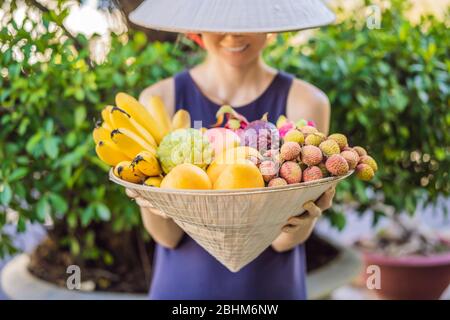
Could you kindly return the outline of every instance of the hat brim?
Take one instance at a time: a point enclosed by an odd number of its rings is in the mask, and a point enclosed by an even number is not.
[[[212,32],[217,33],[272,33],[294,31],[319,27],[333,23],[335,19],[334,13],[320,0],[186,0],[146,0],[128,16],[134,24],[153,29],[173,32],[190,33]]]

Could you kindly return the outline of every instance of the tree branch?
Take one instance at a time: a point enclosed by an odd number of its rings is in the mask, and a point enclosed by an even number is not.
[[[58,27],[59,27],[63,30],[64,34],[70,38],[73,41],[75,48],[78,52],[82,50],[83,50],[83,46],[77,38],[65,27],[63,23],[59,24],[60,23],[57,23]],[[49,13],[51,9],[49,9],[40,3],[36,0],[26,0],[26,2],[29,6],[33,6],[35,7],[43,13]],[[87,61],[86,61],[89,67],[90,68],[92,64],[91,58],[87,57]]]

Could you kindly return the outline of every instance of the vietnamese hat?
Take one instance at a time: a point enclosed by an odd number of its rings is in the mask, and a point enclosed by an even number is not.
[[[335,19],[335,14],[320,0],[146,0],[130,14],[129,18],[134,23],[148,28],[166,31],[189,33],[213,32],[218,33],[267,33],[292,31],[313,28],[331,24]]]

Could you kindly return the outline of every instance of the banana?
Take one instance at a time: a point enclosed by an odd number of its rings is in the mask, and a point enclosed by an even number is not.
[[[114,174],[118,177],[126,181],[134,183],[141,183],[144,181],[145,177],[143,174],[138,171],[132,166],[130,161],[122,161],[115,166],[114,170]]]
[[[110,130],[107,129],[102,126],[97,126],[99,127],[94,128],[92,135],[95,142],[97,144],[102,140],[110,140]]]
[[[148,131],[132,118],[128,113],[118,107],[114,107],[111,109],[111,113],[110,117],[115,128],[125,128],[133,132],[142,138],[151,145],[156,148],[157,146],[156,142],[152,135]]]
[[[174,115],[172,119],[172,130],[180,129],[181,128],[190,128],[191,124],[191,121],[189,112],[183,109],[179,109]]]
[[[128,156],[121,152],[121,151],[112,141],[108,140],[100,140],[96,145],[96,152],[99,158],[104,162],[112,166],[114,166],[121,162],[127,160],[131,160]]]
[[[170,132],[171,128],[171,121],[169,115],[165,106],[162,100],[159,96],[151,96],[149,102],[149,104],[147,109],[154,118],[159,123],[164,130],[163,136]]]
[[[112,131],[112,127],[105,122],[102,122],[101,127],[104,128],[109,131]]]
[[[161,168],[157,159],[155,155],[147,151],[141,151],[141,152],[137,154],[137,156],[133,159],[132,164],[137,170],[141,172],[147,176],[156,176],[161,174]]]
[[[162,139],[164,135],[164,129],[146,109],[144,106],[131,96],[125,93],[119,92],[115,98],[117,106],[122,109],[126,112],[135,120],[147,130],[155,139],[158,145]]]
[[[163,178],[159,176],[155,176],[157,177],[151,177],[147,178],[144,182],[144,185],[155,187],[160,187],[161,183],[161,182]]]
[[[104,122],[109,128],[113,128],[113,124],[110,117],[111,111],[113,107],[108,105],[101,111],[101,116]]]
[[[143,139],[137,135],[133,132],[125,128],[119,128],[111,131],[111,138],[118,148],[123,151],[126,155],[132,159],[140,152],[145,150],[156,155],[156,151],[154,147],[149,144]]]

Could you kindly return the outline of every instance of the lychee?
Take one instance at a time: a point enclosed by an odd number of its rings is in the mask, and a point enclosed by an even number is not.
[[[348,142],[346,136],[342,134],[338,133],[334,133],[336,134],[330,134],[332,135],[328,136],[328,139],[336,141],[339,146],[339,147],[341,151],[345,149],[344,148],[348,146]]]
[[[299,183],[301,180],[302,176],[302,172],[300,167],[296,162],[292,161],[287,161],[282,164],[282,165],[279,172],[280,177],[284,178],[288,184]]]
[[[349,166],[347,162],[341,155],[337,154],[332,154],[327,160],[325,164],[328,171],[334,176],[338,176],[346,174],[349,170]]]
[[[359,179],[364,181],[368,181],[372,179],[374,176],[374,172],[370,165],[362,163],[363,164],[359,164],[356,168],[356,174]]]
[[[269,181],[268,186],[269,187],[280,186],[287,185],[287,184],[286,180],[280,177],[276,177],[278,178],[273,178],[273,179]]]
[[[358,156],[358,160],[360,156],[359,155],[354,149],[348,146],[346,147],[344,147],[343,151],[350,151],[354,153],[357,158]]]
[[[324,177],[320,168],[316,166],[311,166],[313,167],[309,167],[303,171],[303,181],[306,182],[321,179]]]
[[[375,173],[378,169],[377,163],[376,162],[371,156],[365,155],[363,156],[361,156],[359,160],[359,163],[364,164],[366,164],[370,166],[374,172]]]
[[[310,145],[319,146],[321,142],[325,140],[325,136],[321,133],[319,132],[317,133],[310,134],[306,137],[305,141],[305,145]]]
[[[323,158],[322,153],[322,152],[318,147],[311,145],[307,145],[302,148],[301,152],[302,158],[301,157],[302,162],[309,166],[317,165],[317,164],[321,162]]]
[[[299,144],[303,144],[305,139],[303,133],[296,129],[291,129],[293,130],[289,130],[284,137],[284,141],[287,142],[295,142]]]
[[[302,127],[301,126],[300,130],[303,134],[307,135],[308,134],[317,133],[318,131],[315,127],[307,125],[306,125]]]
[[[349,166],[349,169],[352,170],[355,168],[358,163],[359,159],[359,157],[356,152],[347,150],[341,152],[341,156],[346,160]]]
[[[276,176],[278,172],[279,168],[278,164],[276,162],[269,160],[265,160],[259,165],[259,169],[263,177],[264,181],[268,182]]]
[[[286,142],[281,146],[280,151],[280,155],[281,159],[286,160],[293,160],[297,158],[301,151],[301,149],[300,145],[296,142]]]
[[[340,153],[340,149],[338,144],[336,141],[327,139],[321,143],[320,143],[319,147],[325,156],[329,157],[329,156]]]
[[[354,148],[353,146],[353,150],[357,152],[360,157],[366,155],[367,155],[367,151],[363,148],[359,146],[355,146]]]

